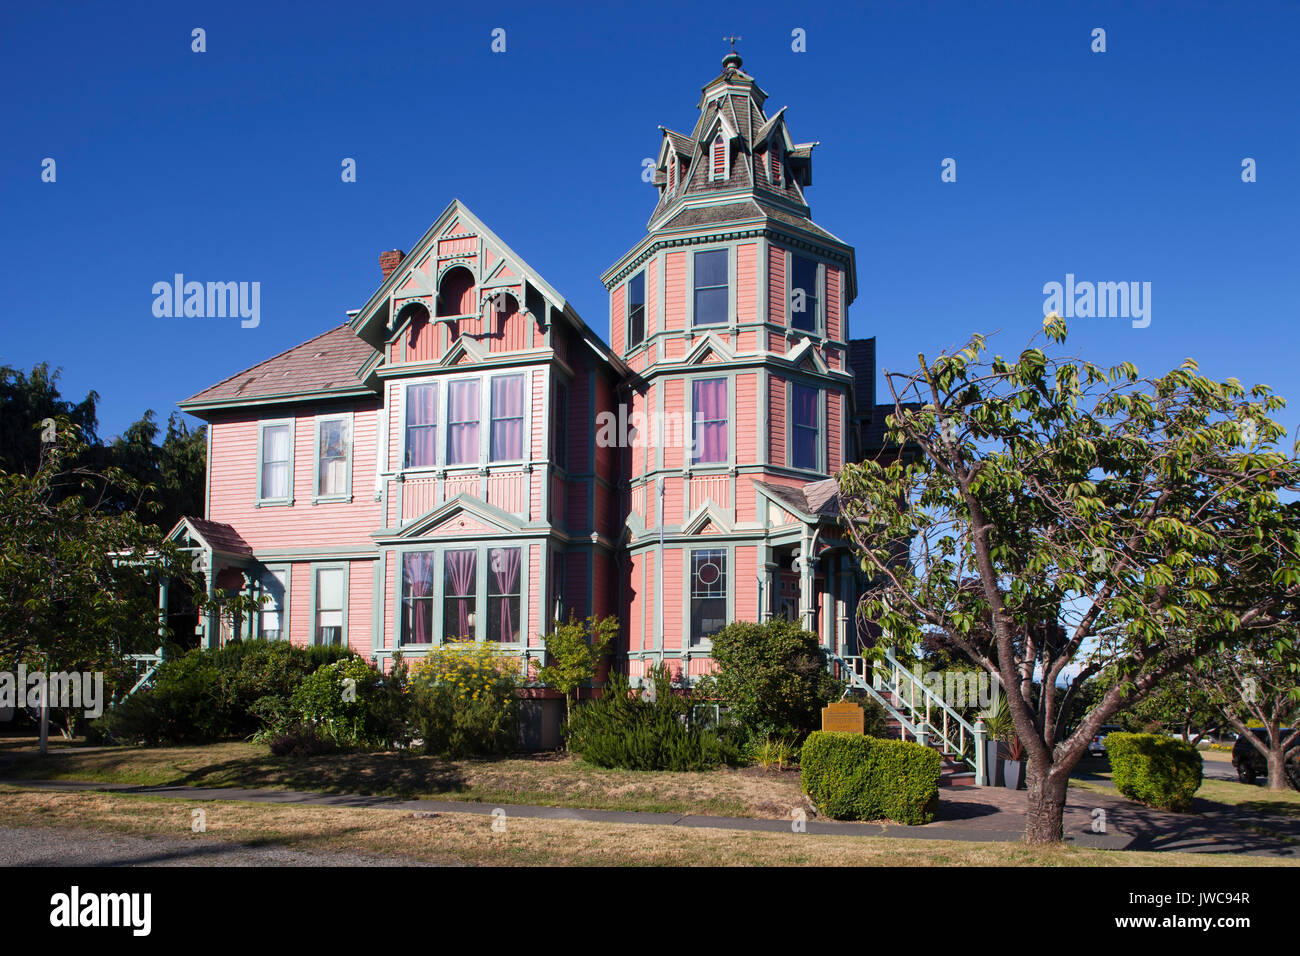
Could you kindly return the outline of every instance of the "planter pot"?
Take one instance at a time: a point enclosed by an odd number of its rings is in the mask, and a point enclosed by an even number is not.
[[[1019,789],[1021,772],[1023,761],[1007,760],[1003,762],[1003,786],[1012,789]]]
[[[995,786],[998,784],[998,772],[999,766],[998,743],[995,739],[986,742],[986,759],[985,763],[987,775],[987,786]]]

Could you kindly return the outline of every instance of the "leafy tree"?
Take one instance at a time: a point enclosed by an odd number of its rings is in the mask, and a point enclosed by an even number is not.
[[[750,739],[789,738],[799,743],[820,726],[820,709],[843,693],[843,685],[828,673],[825,653],[817,637],[793,622],[777,619],[764,623],[734,622],[712,637],[712,656],[717,669],[695,685],[695,696],[721,698]]]
[[[61,369],[51,372],[47,363],[38,363],[29,374],[6,365],[0,367],[0,471],[31,474],[39,467],[42,453],[41,424],[48,419],[63,419],[66,427],[73,427],[87,447],[98,446],[97,427],[97,412],[98,394],[92,390],[80,403],[72,403],[61,397],[57,385]]]
[[[45,445],[34,474],[0,472],[0,660],[15,667],[21,662],[46,671],[105,671],[111,688],[130,678],[122,655],[150,649],[158,645],[157,587],[162,576],[180,577],[188,573],[188,564],[157,528],[144,522],[135,512],[109,506],[110,491],[146,511],[146,489],[119,469],[94,470],[75,463],[84,457],[85,447],[69,419],[57,419],[53,441]],[[72,733],[72,716],[64,731]]]
[[[619,620],[612,615],[600,620],[592,616],[583,621],[570,620],[567,625],[556,621],[551,634],[546,637],[547,664],[538,670],[538,681],[564,694],[566,705],[566,725],[571,717],[573,700],[581,687],[594,678],[598,668],[619,630]]]
[[[1069,774],[1102,724],[1195,660],[1278,617],[1279,608],[1300,594],[1300,523],[1295,509],[1281,505],[1279,491],[1300,486],[1300,463],[1274,446],[1285,430],[1267,416],[1283,403],[1263,384],[1247,391],[1234,378],[1222,383],[1200,375],[1193,360],[1157,378],[1143,378],[1131,362],[1108,369],[1080,360],[1050,357],[1032,342],[1017,358],[989,357],[979,335],[964,349],[927,360],[914,372],[885,374],[894,402],[888,439],[918,448],[917,460],[852,464],[840,476],[844,526],[874,584],[858,610],[899,644],[915,645],[924,630],[946,631],[967,656],[1002,681],[1015,729],[1029,756],[1027,841],[1059,841]],[[1067,733],[1074,695],[1107,665],[1119,678]],[[1226,569],[1252,555],[1267,572],[1254,579],[1267,585],[1251,595],[1233,593]],[[1044,321],[1044,332],[1057,345],[1065,343],[1066,325],[1055,314]],[[1068,666],[1079,672],[1068,688],[1057,686]]]
[[[1190,681],[1231,726],[1266,758],[1268,770],[1268,788],[1277,792],[1288,788],[1287,752],[1300,738],[1300,650],[1293,632],[1281,631],[1276,632],[1258,631],[1236,645],[1225,645],[1220,652],[1208,655],[1186,670]],[[1252,722],[1266,729],[1263,741],[1250,730]],[[1300,767],[1293,771],[1291,782],[1300,790]],[[1300,762],[1294,754],[1291,761]]]

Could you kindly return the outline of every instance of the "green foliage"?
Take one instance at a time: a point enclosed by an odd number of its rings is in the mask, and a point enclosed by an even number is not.
[[[566,712],[571,710],[572,699],[577,690],[593,678],[600,663],[619,630],[619,620],[612,616],[600,620],[593,616],[581,622],[571,619],[568,624],[555,623],[551,633],[546,638],[547,664],[538,671],[538,681],[560,692],[566,699]]]
[[[788,740],[769,737],[749,742],[743,751],[747,761],[767,769],[776,768],[783,771],[787,766],[799,763],[800,748]]]
[[[633,693],[625,675],[611,673],[602,696],[575,708],[568,726],[570,749],[582,756],[583,760],[597,766],[641,770],[700,771],[739,761],[739,748],[726,737],[690,724],[690,699],[675,692],[669,670],[661,664],[652,670],[650,678],[654,686],[654,700],[644,700],[642,694]]]
[[[137,693],[121,704],[108,710],[93,726],[93,736],[123,743],[141,743],[149,745],[211,742],[225,735],[226,724],[220,694],[220,672],[211,658],[200,652],[194,652],[165,661],[159,666],[152,688]]]
[[[816,637],[792,622],[777,619],[766,623],[733,622],[712,638],[712,657],[718,669],[695,685],[696,696],[715,697],[724,701],[730,714],[750,740],[761,740],[768,737],[787,738],[797,743],[820,726],[820,709],[843,693],[843,685],[828,674],[825,653]]]
[[[517,745],[519,711],[516,690],[520,685],[519,658],[498,651],[490,644],[470,642],[453,642],[434,648],[413,668],[410,680],[411,718],[416,735],[422,738],[424,748],[429,753],[457,757],[512,752]]]
[[[1152,807],[1180,812],[1191,810],[1194,796],[1202,782],[1202,759],[1194,744],[1160,735],[1113,732],[1106,736],[1104,743],[1110,763],[1116,788],[1123,795]]]
[[[808,737],[801,751],[801,783],[819,813],[834,819],[876,820],[885,818],[909,825],[931,823],[937,810],[941,759],[936,751],[908,741],[878,739],[856,734],[818,731]]]
[[[359,657],[350,657],[323,666],[311,673],[294,691],[291,702],[294,713],[302,723],[315,727],[322,736],[342,745],[387,747],[403,735],[406,718],[400,706],[400,687],[404,677],[400,669],[387,679]],[[398,684],[398,694],[389,693],[391,682]]]

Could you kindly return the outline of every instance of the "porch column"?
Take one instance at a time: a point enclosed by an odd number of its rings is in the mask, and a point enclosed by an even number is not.
[[[848,648],[849,599],[851,591],[851,582],[848,570],[848,556],[841,554],[838,559],[836,604],[837,652],[842,655],[856,653],[856,648]]]
[[[798,560],[800,572],[800,616],[803,629],[815,633],[815,624],[816,596],[814,592],[814,572],[819,559],[808,554],[805,548],[801,550]],[[819,639],[825,641],[824,637],[819,634]]]
[[[169,598],[170,578],[165,577],[160,580],[158,601],[159,613],[158,636],[160,645],[165,644],[167,627],[169,618]]]
[[[768,623],[772,618],[773,614],[772,610],[776,603],[776,586],[778,565],[774,559],[773,550],[770,545],[764,545],[762,549],[763,561],[759,570],[761,587],[757,621],[761,623]]]

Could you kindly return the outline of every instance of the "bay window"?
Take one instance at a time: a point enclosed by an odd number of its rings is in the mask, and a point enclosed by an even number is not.
[[[491,406],[490,413],[489,458],[491,462],[523,460],[524,405],[525,379],[523,374],[495,377],[491,379]]]
[[[516,643],[520,641],[521,626],[520,587],[520,548],[493,548],[488,550],[488,627],[486,638],[489,642]]]
[[[791,327],[806,331],[816,331],[818,327],[818,264],[812,260],[795,254],[792,258],[790,285],[790,305]]]
[[[817,470],[819,466],[820,390],[795,383],[791,392],[791,445],[790,464],[795,468]]]
[[[448,388],[447,431],[447,447],[446,464],[451,465],[476,464],[479,460],[479,424],[481,416],[479,397],[479,381],[475,379],[451,381]]]
[[[438,382],[408,386],[406,394],[406,409],[405,450],[407,467],[432,467],[436,465],[437,443],[436,439],[438,411]]]
[[[645,337],[645,271],[640,271],[628,282],[627,291],[628,324],[627,331],[627,349],[629,350],[641,344]]]
[[[707,325],[726,324],[728,320],[729,296],[729,253],[727,249],[696,252],[694,259],[694,325]]]
[[[475,639],[476,613],[476,583],[477,551],[472,549],[457,549],[444,552],[443,641],[470,640]]]
[[[701,645],[726,626],[727,608],[727,551],[719,549],[708,549],[690,551],[690,641],[692,645]]]
[[[693,384],[693,432],[692,436],[693,458],[694,463],[724,463],[729,459],[728,438],[728,412],[727,379],[696,380]]]

